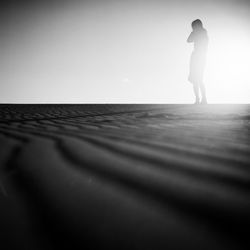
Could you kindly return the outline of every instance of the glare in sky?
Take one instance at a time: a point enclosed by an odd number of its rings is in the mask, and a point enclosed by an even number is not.
[[[206,78],[207,86],[211,102],[220,103],[240,103],[249,102],[250,88],[249,68],[250,64],[250,52],[249,39],[243,37],[237,37],[237,32],[234,36],[228,34],[224,34],[220,37],[218,33],[216,40],[211,43],[208,55],[208,60],[206,74]]]

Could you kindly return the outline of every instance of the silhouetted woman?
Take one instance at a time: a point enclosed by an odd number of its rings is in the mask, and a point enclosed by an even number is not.
[[[191,56],[190,63],[190,71],[188,80],[193,84],[193,88],[196,100],[195,102],[196,104],[200,103],[205,104],[207,103],[205,86],[203,80],[204,71],[205,67],[207,50],[208,44],[208,37],[206,29],[204,29],[201,20],[198,19],[192,22],[192,29],[193,29],[187,40],[188,43],[194,43],[194,49]],[[199,92],[200,90],[202,99],[200,101]]]

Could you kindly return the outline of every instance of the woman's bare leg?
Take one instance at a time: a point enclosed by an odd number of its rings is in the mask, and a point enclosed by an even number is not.
[[[198,104],[199,102],[199,88],[198,84],[193,84],[193,88],[194,94],[196,99],[195,104]]]
[[[206,104],[207,104],[206,93],[206,89],[204,84],[202,83],[199,85],[200,87],[202,99],[201,103]]]

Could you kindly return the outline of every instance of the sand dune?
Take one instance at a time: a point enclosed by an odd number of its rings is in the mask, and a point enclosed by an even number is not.
[[[250,105],[208,105],[204,106],[182,105],[0,105],[0,199],[1,241],[10,249],[61,249],[62,247],[70,249],[166,249],[249,249],[250,203]]]

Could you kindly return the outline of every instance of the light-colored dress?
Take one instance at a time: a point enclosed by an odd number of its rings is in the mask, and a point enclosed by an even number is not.
[[[191,55],[190,62],[190,70],[188,79],[191,83],[195,84],[199,84],[203,83],[203,78],[205,67],[206,62],[206,58],[208,43],[208,37],[207,32],[205,29],[201,28],[202,29],[195,30],[191,33],[188,39],[188,42],[193,42],[194,44],[194,49]]]

